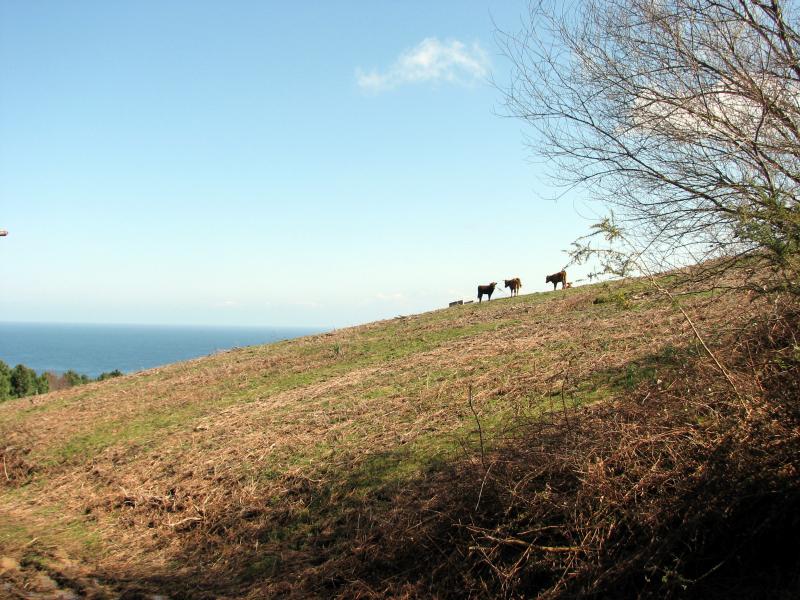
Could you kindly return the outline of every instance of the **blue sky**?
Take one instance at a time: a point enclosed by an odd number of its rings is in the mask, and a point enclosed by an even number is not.
[[[502,95],[487,82],[493,77],[501,86],[509,71],[493,39],[494,28],[516,29],[526,3],[488,0],[480,2],[32,2],[0,2],[0,227],[11,233],[0,241],[0,320],[137,323],[341,326],[437,308],[456,298],[473,298],[477,284],[519,275],[524,293],[546,289],[544,275],[562,268],[569,243],[587,229],[591,212],[569,196],[552,203],[544,166],[532,163],[523,139],[524,123],[502,117]]]

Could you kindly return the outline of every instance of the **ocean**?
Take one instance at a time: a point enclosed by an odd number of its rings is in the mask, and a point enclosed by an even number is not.
[[[172,326],[79,324],[33,323],[0,323],[0,359],[11,367],[21,363],[39,373],[47,371],[60,374],[70,369],[93,378],[104,372],[116,370],[129,373],[202,356],[237,347],[263,344],[322,332],[319,328]]]

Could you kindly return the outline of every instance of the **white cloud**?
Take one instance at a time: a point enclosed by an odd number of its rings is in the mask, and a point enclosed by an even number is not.
[[[457,40],[442,42],[436,38],[426,38],[415,47],[402,53],[394,63],[384,71],[373,70],[365,73],[360,67],[356,72],[357,82],[362,89],[378,92],[388,90],[402,85],[428,82],[435,83],[443,82],[464,85],[470,85],[488,76],[490,64],[486,51],[476,42],[469,46]]]

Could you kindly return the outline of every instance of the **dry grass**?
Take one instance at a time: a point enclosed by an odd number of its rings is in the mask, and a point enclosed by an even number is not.
[[[45,572],[80,595],[103,597],[161,592],[177,597],[286,595],[355,596],[449,595],[420,573],[424,567],[406,554],[423,538],[419,557],[444,572],[461,567],[454,594],[490,595],[536,589],[535,566],[542,555],[565,579],[552,585],[554,591],[572,589],[568,574],[585,556],[601,556],[611,534],[601,527],[579,539],[529,535],[497,527],[481,520],[481,515],[528,506],[563,472],[573,473],[571,482],[601,480],[609,459],[587,468],[584,457],[608,455],[610,443],[624,453],[643,453],[642,465],[669,459],[651,448],[668,448],[694,431],[667,421],[652,430],[641,425],[653,407],[641,414],[622,398],[644,389],[666,402],[665,380],[699,359],[692,332],[673,307],[629,284],[627,302],[592,303],[604,290],[582,288],[465,306],[387,321],[267,346],[241,349],[57,393],[0,404],[0,451],[5,472],[0,473],[0,552],[23,565],[0,575],[20,590]],[[713,345],[717,332],[748,323],[762,308],[734,294],[683,297],[682,301]],[[633,499],[666,482],[645,468],[631,483]],[[519,464],[540,464],[540,471],[519,474]],[[475,415],[467,404],[467,387],[475,388]],[[586,444],[598,431],[604,432],[599,447]],[[476,415],[485,439],[481,449],[476,426]],[[710,418],[698,408],[691,418]],[[590,485],[583,492],[590,498],[597,490]]]
[[[709,357],[685,357],[655,380],[643,380],[624,398],[538,419],[519,429],[512,441],[487,454],[484,461],[462,459],[415,483],[412,494],[394,499],[400,507],[375,519],[374,530],[357,555],[333,560],[327,571],[341,576],[336,592],[342,597],[431,596],[445,597],[646,598],[796,598],[800,592],[800,554],[794,542],[800,530],[797,514],[800,507],[800,360],[797,335],[800,314],[780,312],[750,332],[727,338],[728,346],[716,348],[736,379],[737,395]]]

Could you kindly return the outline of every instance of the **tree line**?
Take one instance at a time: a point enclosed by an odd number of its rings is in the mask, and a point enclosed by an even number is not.
[[[71,370],[59,375],[51,372],[46,372],[38,374],[32,369],[19,363],[13,369],[0,359],[0,403],[10,399],[42,394],[54,390],[66,389],[74,386],[121,376],[123,372],[116,370],[109,372],[104,372],[94,379]]]

